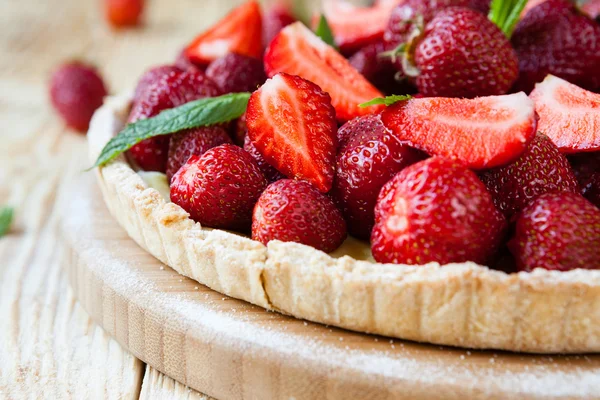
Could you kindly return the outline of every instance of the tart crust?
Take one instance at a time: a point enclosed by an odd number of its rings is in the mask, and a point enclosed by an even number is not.
[[[538,269],[530,273],[508,274],[471,263],[417,266],[382,264],[356,260],[348,256],[336,258],[310,247],[295,243],[273,241],[266,245],[229,232],[203,228],[191,219],[182,208],[166,201],[157,190],[149,187],[122,155],[95,172],[107,206],[118,222],[139,245],[174,270],[226,295],[292,316],[352,330],[441,345],[538,353],[587,353],[600,351],[600,271],[582,270],[563,272]],[[90,160],[94,161],[108,140],[118,132],[126,119],[131,96],[127,94],[109,98],[94,116],[88,135]]]

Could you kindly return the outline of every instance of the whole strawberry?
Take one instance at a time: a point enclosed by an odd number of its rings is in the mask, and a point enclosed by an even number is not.
[[[433,157],[407,167],[399,173],[382,188],[375,209],[375,224],[371,238],[373,257],[381,263],[424,264],[431,262],[446,263],[472,261],[478,263],[484,263],[496,252],[504,236],[506,222],[503,216],[495,207],[491,197],[483,184],[473,172],[456,162],[437,157]]]
[[[325,252],[332,252],[340,246],[346,237],[346,227],[341,213],[335,206],[331,199],[306,182],[287,179],[282,179],[268,186],[259,199],[254,209],[252,227],[252,239],[259,241],[265,245],[272,240],[278,240],[286,242],[295,242],[311,246]]]
[[[106,17],[109,23],[115,27],[134,26],[139,24],[144,8],[145,0],[104,0],[105,6]]]
[[[524,209],[516,223],[515,234],[509,243],[509,247],[516,258],[518,268],[523,271],[531,271],[536,268],[565,271],[579,268],[586,269],[600,269],[600,210],[578,194],[565,192],[544,194]]]
[[[206,151],[202,156],[192,156],[179,170],[173,177],[171,184],[171,201],[180,206],[189,213],[191,218],[198,222],[209,227],[245,231],[250,227],[253,207],[261,194],[267,186],[267,182],[253,158],[241,148],[230,144],[224,144]]]
[[[134,103],[141,99],[146,98],[146,93],[149,87],[156,82],[160,80],[163,76],[171,74],[178,74],[185,70],[173,65],[164,65],[160,66],[154,67],[146,71],[138,81],[135,89],[133,101]]]
[[[399,171],[423,158],[423,154],[402,143],[391,134],[384,126],[379,115],[370,115],[359,117],[360,121],[353,121],[349,130],[354,131],[338,152],[336,163],[336,177],[333,184],[332,195],[342,212],[348,225],[348,231],[356,237],[368,240],[374,223],[374,210],[376,201],[382,186],[392,178]]]
[[[249,137],[247,135],[244,139],[243,147],[254,159],[264,175],[270,183],[274,182],[281,179],[285,179],[285,176],[275,168],[268,163],[261,154],[252,143]]]
[[[536,83],[542,81],[549,73],[589,90],[596,90],[600,88],[600,29],[600,25],[590,18],[579,13],[573,4],[567,0],[549,0],[541,3],[530,10],[518,24],[512,38],[512,42],[519,58],[519,78],[515,85],[515,90],[531,91]]]
[[[170,138],[166,171],[167,179],[169,183],[173,176],[179,169],[191,156],[196,155],[200,156],[210,149],[219,145],[233,143],[225,130],[220,126],[209,126],[189,129],[170,135]]]
[[[214,81],[219,87],[223,93],[252,92],[265,82],[266,78],[262,61],[252,57],[230,53],[212,62],[208,67],[205,74]]]
[[[163,110],[179,106],[191,101],[206,97],[214,97],[221,93],[219,88],[201,72],[189,70],[181,72],[157,76],[155,82],[148,85],[144,95],[134,103],[128,119],[129,123],[155,116]],[[163,135],[147,139],[132,147],[128,153],[143,170],[165,172],[168,156],[169,136]]]
[[[297,21],[296,19],[292,14],[285,2],[282,1],[277,3],[272,6],[264,13],[262,21],[262,33],[263,47],[266,48],[277,34],[285,27]]]
[[[579,192],[579,186],[576,178],[568,161],[555,144],[545,135],[538,133],[523,153],[516,161],[504,166],[485,171],[480,177],[492,195],[496,207],[509,218],[529,204],[543,193],[562,191]]]
[[[72,62],[63,65],[56,70],[51,77],[50,88],[50,98],[52,105],[65,121],[68,126],[78,131],[83,132],[87,131],[90,121],[95,110],[101,106],[103,102],[103,98],[108,94],[102,79],[94,68],[80,62]]]

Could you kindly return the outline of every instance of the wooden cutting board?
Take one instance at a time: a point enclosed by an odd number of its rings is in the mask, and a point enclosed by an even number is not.
[[[72,200],[65,208],[62,223],[63,238],[70,254],[67,270],[75,295],[94,320],[138,358],[180,382],[218,399],[462,399],[544,399],[551,398],[600,399],[600,355],[562,356],[536,356],[486,351],[472,351],[407,342],[342,330],[283,316],[223,295],[180,275],[148,254],[128,237],[112,218],[105,207],[93,173],[80,174],[73,186]]]

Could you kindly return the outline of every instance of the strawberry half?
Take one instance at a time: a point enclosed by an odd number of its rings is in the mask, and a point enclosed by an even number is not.
[[[374,106],[361,108],[357,105],[383,95],[357,71],[350,64],[344,57],[324,42],[301,23],[297,22],[286,27],[276,36],[267,49],[264,57],[265,69],[268,76],[272,77],[281,72],[300,76],[316,84],[330,95],[338,120],[346,121],[358,116],[374,113],[381,110],[382,106]]]
[[[549,137],[560,148],[563,153],[573,153],[583,151],[591,151],[600,150],[600,95],[586,90],[555,76],[550,75],[541,83],[537,85],[529,97],[534,101],[536,110],[539,115],[538,129]]]
[[[370,7],[360,7],[343,0],[326,0],[322,2],[323,14],[326,18],[333,33],[336,44],[344,54],[350,54],[369,44],[382,39],[390,17],[392,9],[399,3],[400,0],[380,2]],[[319,21],[317,16],[313,21]]]
[[[422,98],[399,102],[387,108],[382,114],[382,122],[399,140],[407,143],[432,155],[437,155],[456,160],[473,169],[489,168],[505,164],[519,157],[536,133],[536,120],[533,102],[523,93],[509,95],[484,97],[472,99],[440,98]]]
[[[248,1],[232,11],[216,24],[195,38],[188,46],[185,51],[186,56],[192,63],[207,64],[231,52],[256,58],[260,58],[262,51],[262,18],[259,4],[255,1]]]
[[[336,145],[336,130],[335,111],[332,105],[330,96],[315,84],[300,77],[281,73],[268,80],[261,88],[253,93],[249,101],[246,116],[248,135],[252,143],[268,163],[289,177],[306,180],[323,192],[329,192],[334,176]]]

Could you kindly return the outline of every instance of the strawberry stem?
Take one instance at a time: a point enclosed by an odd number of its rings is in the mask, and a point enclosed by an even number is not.
[[[515,27],[526,4],[528,0],[492,0],[491,6],[488,18],[502,30],[509,39],[514,31]]]

